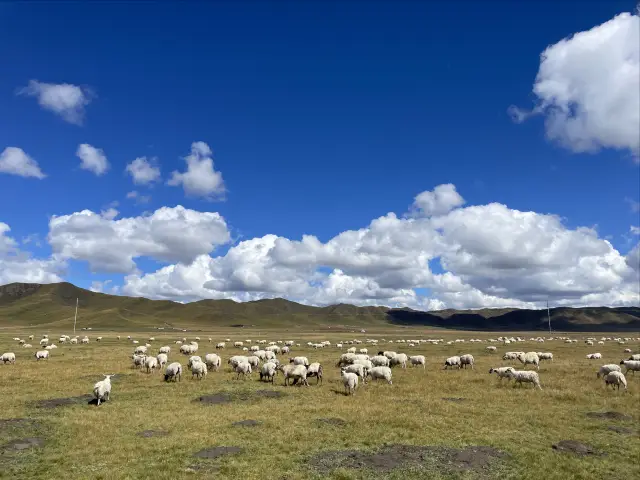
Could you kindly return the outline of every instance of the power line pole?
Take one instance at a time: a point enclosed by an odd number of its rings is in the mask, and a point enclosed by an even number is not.
[[[76,300],[76,306],[74,320],[74,326],[73,331],[75,335],[76,329],[77,314],[78,308],[78,297]]]

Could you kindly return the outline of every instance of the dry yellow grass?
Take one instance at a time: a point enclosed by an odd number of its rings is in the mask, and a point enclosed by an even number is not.
[[[259,382],[256,372],[249,381],[235,380],[225,360],[240,351],[231,347],[223,351],[223,370],[209,373],[204,381],[193,380],[186,367],[181,383],[164,383],[160,373],[148,374],[131,369],[132,344],[125,338],[116,341],[114,333],[91,331],[89,345],[59,346],[48,361],[36,361],[33,356],[40,331],[1,332],[0,353],[13,350],[19,359],[15,365],[0,365],[0,408],[2,419],[29,418],[38,421],[34,426],[0,423],[1,443],[26,437],[44,437],[44,447],[0,454],[0,478],[155,479],[210,478],[248,479],[363,478],[472,478],[553,479],[640,478],[640,441],[638,434],[640,395],[640,374],[628,375],[628,392],[606,390],[603,381],[596,379],[597,368],[604,363],[616,363],[629,356],[622,351],[629,345],[637,353],[640,349],[638,342],[622,347],[610,341],[604,346],[568,345],[559,341],[499,346],[496,354],[485,351],[486,344],[423,345],[411,347],[381,343],[381,348],[427,356],[427,368],[394,369],[393,386],[385,383],[360,385],[354,398],[344,396],[336,361],[340,352],[335,346],[318,351],[305,347],[306,341],[378,338],[491,338],[499,334],[436,331],[407,328],[374,332],[302,335],[289,331],[228,330],[196,333],[201,337],[199,355],[214,351],[215,342],[224,338],[282,340],[292,339],[304,345],[291,352],[322,363],[325,371],[324,385],[317,386],[314,378],[308,387],[284,387],[281,375],[272,386]],[[408,467],[386,472],[339,469],[325,475],[308,466],[305,460],[319,451],[352,449],[371,450],[385,443],[458,447],[487,444],[511,455],[491,471],[452,473],[432,465],[427,469]],[[552,351],[556,361],[541,364],[542,392],[501,382],[488,373],[489,367],[514,364],[500,360],[505,350]],[[46,409],[34,407],[34,401],[88,394],[103,372],[124,375],[113,383],[112,400],[99,407],[82,404]],[[582,441],[607,455],[582,457],[556,452],[551,445],[565,439]],[[193,340],[194,333],[154,333],[153,351],[166,344],[173,348],[169,359],[186,365],[187,357],[177,353],[176,339],[184,335]],[[442,371],[444,357],[469,352],[476,358],[475,370]],[[194,452],[213,446],[240,446],[244,452],[213,461],[194,458]],[[243,394],[250,399],[219,405],[205,405],[194,402],[199,396],[219,392]],[[633,416],[631,422],[588,418],[587,411],[617,411]],[[34,349],[21,349],[11,337],[22,337],[35,333]],[[261,398],[250,393],[263,389],[285,392],[284,398]],[[164,430],[167,436],[144,438],[136,435],[143,430]],[[256,427],[236,427],[231,423],[248,419],[264,422]],[[347,423],[341,427],[316,421],[320,418],[340,418]],[[623,434],[607,429],[612,424],[634,429],[634,434]],[[603,360],[586,360],[586,353],[601,351]],[[131,333],[143,344],[150,333]],[[442,399],[446,397],[463,398],[459,403]],[[568,334],[580,340],[587,334]],[[99,334],[105,338],[100,344],[94,340]],[[55,341],[59,332],[48,332]],[[379,348],[366,346],[372,354]]]

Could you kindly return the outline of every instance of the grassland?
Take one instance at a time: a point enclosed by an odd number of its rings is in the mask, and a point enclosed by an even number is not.
[[[506,365],[500,354],[509,348],[500,346],[497,353],[485,352],[486,344],[422,345],[412,348],[393,345],[394,350],[427,356],[427,368],[394,369],[394,384],[362,384],[353,398],[343,395],[336,362],[339,349],[312,350],[303,345],[308,341],[377,338],[489,338],[487,334],[447,332],[407,328],[388,329],[356,333],[302,335],[283,330],[229,329],[197,333],[201,338],[199,354],[215,351],[205,338],[294,340],[304,346],[294,350],[325,366],[324,385],[284,387],[280,376],[273,386],[259,382],[255,373],[249,381],[235,380],[225,360],[238,349],[226,349],[223,355],[223,368],[200,381],[191,379],[188,370],[180,383],[163,383],[161,375],[131,370],[130,361],[133,344],[109,332],[90,331],[90,345],[61,346],[51,352],[50,360],[35,362],[32,349],[20,349],[11,338],[43,333],[37,328],[1,333],[0,351],[14,351],[18,357],[16,365],[0,365],[0,408],[2,419],[29,419],[33,422],[0,421],[3,442],[28,438],[43,439],[43,446],[16,451],[0,446],[0,478],[46,479],[71,477],[79,479],[180,479],[184,478],[273,479],[465,478],[536,479],[619,479],[640,478],[640,439],[638,435],[640,395],[640,376],[628,375],[629,391],[608,391],[594,373],[601,364],[621,361],[624,347],[612,342],[596,347],[558,342],[518,344],[518,348],[551,351],[555,356],[554,363],[544,363],[540,370],[543,391],[501,383],[487,372],[491,366]],[[423,467],[399,463],[396,468],[384,471],[382,463],[372,470],[347,468],[318,469],[318,462],[310,461],[322,452],[338,450],[372,451],[384,444],[427,445],[458,449],[471,445],[490,446],[509,455],[483,468],[451,469],[441,457],[420,456]],[[103,372],[121,375],[113,383],[112,400],[98,407],[81,403],[53,408],[39,408],[37,401],[88,394]],[[477,360],[474,371],[441,371],[441,363],[446,356],[471,352]],[[551,449],[559,440],[576,440],[588,444],[604,455],[579,456]],[[196,452],[215,446],[238,446],[244,451],[212,460],[193,457]],[[192,339],[195,333],[155,333],[154,350],[167,343],[175,350],[174,340],[184,335]],[[195,401],[201,396],[223,392],[232,395],[232,403],[208,405]],[[631,416],[630,420],[593,419],[587,412],[617,411]],[[285,394],[280,398],[260,397],[258,390],[273,390]],[[249,419],[262,422],[254,427],[236,426],[232,423]],[[147,438],[138,435],[145,430],[163,431],[166,435]],[[341,467],[336,457],[328,457],[323,467]],[[586,360],[586,353],[601,351],[603,360]],[[169,358],[186,364],[186,358],[173,351]],[[144,341],[150,334],[131,331],[133,337]],[[344,420],[344,425],[321,422],[323,418]],[[622,427],[626,434],[610,430],[610,426]],[[101,333],[105,338],[100,344],[93,340]],[[630,346],[636,353],[640,348],[636,342]],[[49,331],[53,339],[60,332]]]

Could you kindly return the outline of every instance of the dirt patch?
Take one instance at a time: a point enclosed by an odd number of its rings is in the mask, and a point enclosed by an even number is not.
[[[613,425],[611,425],[607,427],[608,429],[617,433],[624,434],[635,434],[634,430],[630,428]]]
[[[95,400],[92,395],[82,395],[82,396],[48,399],[41,400],[34,402],[34,406],[38,408],[42,408],[49,409],[58,407],[90,403],[90,402]]]
[[[571,453],[582,456],[591,455],[599,455],[599,453],[592,447],[586,444],[573,440],[563,440],[553,445],[552,444],[552,448],[558,451]]]
[[[287,395],[283,392],[271,390],[258,390],[254,393],[258,396],[266,398],[282,398],[286,396]]]
[[[224,456],[237,454],[243,452],[244,448],[233,446],[219,446],[201,450],[193,455],[196,457],[210,460],[219,458]]]
[[[631,416],[619,412],[611,411],[605,412],[589,412],[585,414],[591,418],[596,418],[612,420],[632,420]]]
[[[234,424],[231,425],[236,426],[255,427],[256,426],[262,425],[263,422],[255,420],[249,419],[246,420],[239,421],[232,423]]]
[[[196,400],[205,404],[221,404],[230,403],[233,401],[233,397],[229,394],[221,393],[217,393],[219,394],[205,395],[200,397]]]
[[[158,430],[146,430],[139,432],[135,435],[137,435],[144,438],[159,437],[167,436],[169,433],[168,431]]]
[[[461,402],[467,399],[464,398],[462,397],[442,397],[442,400],[453,402]]]
[[[338,418],[328,417],[330,418],[319,418],[318,417],[317,422],[324,424],[327,424],[337,426],[344,426],[348,424],[345,420]]]
[[[0,419],[0,430],[10,429],[17,428],[39,428],[40,424],[36,420],[27,418],[13,418],[11,419]]]
[[[0,446],[0,452],[4,453],[13,452],[17,452],[27,450],[34,448],[41,448],[44,444],[44,439],[40,437],[28,437],[30,438],[17,439]]]
[[[488,473],[493,465],[506,458],[508,454],[487,446],[471,446],[461,449],[437,446],[385,445],[377,450],[370,452],[356,450],[348,451],[337,451],[321,452],[308,459],[307,463],[316,470],[325,474],[336,468],[359,469],[369,469],[378,472],[388,472],[397,468],[417,467],[421,466],[445,474],[452,474],[462,471],[472,471],[478,473]]]

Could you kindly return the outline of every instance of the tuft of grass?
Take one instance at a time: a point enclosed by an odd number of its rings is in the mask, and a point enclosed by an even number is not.
[[[486,343],[415,346],[381,343],[380,348],[427,356],[427,370],[421,368],[393,369],[393,385],[378,383],[360,384],[355,396],[344,396],[336,361],[341,351],[334,346],[315,351],[304,346],[307,341],[379,338],[429,338],[434,335],[418,328],[394,329],[390,328],[358,333],[298,333],[282,329],[220,329],[196,334],[201,337],[199,355],[215,351],[215,342],[228,339],[294,340],[302,345],[291,352],[324,364],[324,385],[284,387],[281,375],[273,385],[259,381],[255,372],[250,380],[235,380],[225,361],[240,349],[222,349],[223,367],[200,381],[191,379],[185,356],[178,354],[175,340],[184,336],[193,339],[193,333],[154,333],[153,353],[164,345],[171,345],[170,361],[180,361],[185,367],[182,382],[164,383],[160,373],[148,374],[132,369],[130,357],[134,347],[126,338],[127,333],[144,343],[149,332],[127,332],[119,342],[113,332],[92,330],[90,345],[60,345],[45,362],[33,359],[34,349],[22,349],[11,338],[29,336],[30,330],[4,331],[0,340],[0,352],[13,351],[18,356],[16,365],[0,365],[0,433],[5,441],[42,435],[45,440],[43,447],[0,456],[0,477],[37,479],[62,478],[123,479],[242,478],[248,480],[268,477],[282,479],[449,478],[553,479],[640,478],[640,440],[638,433],[640,394],[640,375],[628,375],[629,391],[611,391],[596,376],[598,366],[628,357],[623,347],[611,342],[599,347],[603,360],[587,360],[584,354],[597,350],[579,343],[568,345],[559,341],[499,346],[496,354],[485,351]],[[449,471],[434,463],[425,468],[411,464],[385,473],[360,469],[338,468],[324,475],[310,467],[306,460],[319,452],[342,450],[372,451],[384,444],[425,445],[456,448],[478,445],[490,446],[509,454],[489,471]],[[542,392],[527,386],[517,387],[488,374],[490,367],[520,364],[500,360],[505,350],[553,351],[554,362],[542,363],[540,373]],[[104,372],[118,374],[112,385],[112,400],[98,407],[83,403],[49,409],[35,407],[37,401],[88,394]],[[578,457],[552,450],[551,445],[565,439],[584,442],[607,455],[595,457]],[[474,370],[441,370],[444,358],[461,353],[473,353],[476,363]],[[218,446],[241,446],[244,452],[209,460],[193,457],[197,451]],[[198,397],[221,392],[231,393],[234,402],[209,406],[195,401]],[[595,411],[618,411],[632,416],[630,421],[589,418],[586,413]],[[495,335],[472,332],[437,332],[437,338],[488,338]],[[11,423],[3,430],[1,419],[29,418],[33,425]],[[287,394],[279,399],[258,395],[257,390],[277,390]],[[254,428],[238,428],[232,423],[249,419],[262,422]],[[144,438],[137,434],[147,429],[169,432],[164,436]],[[609,424],[631,427],[635,434],[622,434],[608,429]],[[321,422],[320,418],[344,419],[342,426]],[[62,331],[48,331],[55,340]],[[371,355],[379,348],[367,346]]]

